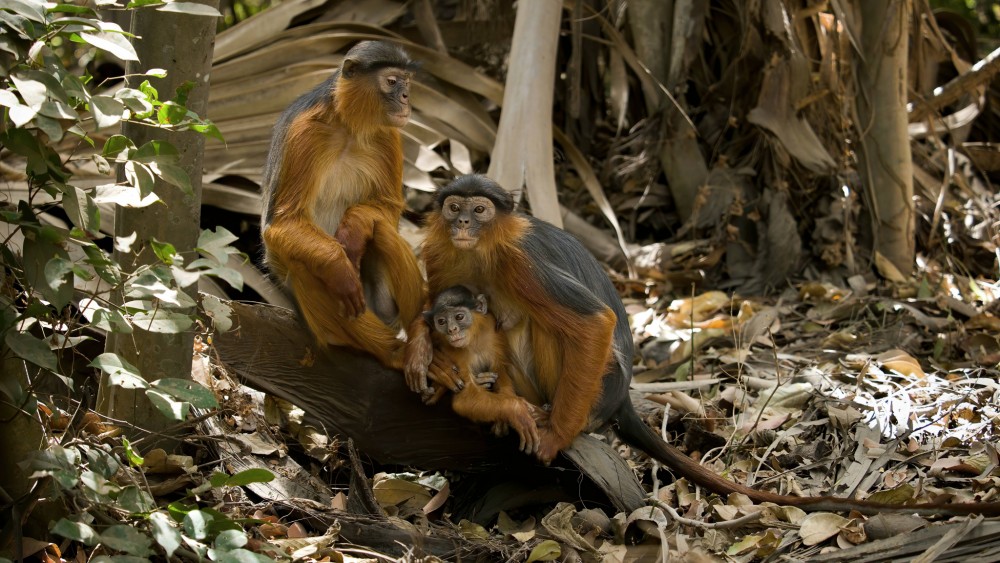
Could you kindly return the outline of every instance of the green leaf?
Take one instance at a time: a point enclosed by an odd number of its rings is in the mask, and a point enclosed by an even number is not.
[[[102,150],[102,156],[120,162],[127,160],[129,151],[136,148],[134,144],[129,138],[119,134],[115,134],[107,139]]]
[[[220,332],[227,332],[232,328],[233,322],[231,317],[232,313],[232,309],[229,305],[224,303],[218,298],[208,294],[203,294],[201,302],[202,306],[206,314],[212,321],[213,326]]]
[[[50,531],[61,536],[84,544],[88,546],[93,546],[100,542],[99,536],[91,527],[86,524],[72,521],[62,518],[54,525]]]
[[[226,552],[234,550],[244,546],[249,542],[244,531],[240,530],[226,530],[218,534],[213,544],[214,548],[219,551]]]
[[[154,239],[150,241],[151,248],[153,249],[154,253],[160,261],[168,265],[173,264],[174,258],[177,254],[176,248],[168,242],[161,242]]]
[[[99,95],[91,97],[90,104],[90,108],[93,114],[97,128],[111,127],[119,123],[123,116],[125,109],[125,104],[118,100],[112,97]]]
[[[191,15],[215,17],[221,17],[221,13],[213,7],[201,4],[190,2],[170,2],[157,9],[157,11],[181,13]]]
[[[201,276],[200,272],[196,271],[193,272],[185,270],[176,266],[171,266],[171,272],[179,287],[186,288],[197,282]]]
[[[103,330],[124,334],[130,334],[132,331],[132,326],[122,314],[118,311],[105,308],[92,301],[84,311],[84,315],[93,326]]]
[[[154,539],[164,550],[168,559],[172,556],[175,551],[181,546],[182,539],[179,531],[173,527],[170,517],[162,512],[153,512],[149,517]]]
[[[157,68],[152,68],[143,73],[146,75],[161,78],[165,78],[168,74],[165,69]]]
[[[140,208],[145,207],[162,200],[154,193],[148,193],[145,197],[141,197],[140,190],[133,186],[127,185],[108,184],[96,187],[93,199],[95,203],[110,203],[129,208]]]
[[[244,486],[253,483],[264,483],[272,481],[275,477],[273,473],[265,469],[257,468],[252,468],[237,473],[228,478],[225,484],[227,486]]]
[[[54,119],[39,114],[34,117],[33,123],[36,127],[47,135],[52,141],[57,142],[63,138],[64,132],[61,123]]]
[[[145,200],[150,194],[154,193],[155,183],[155,179],[151,170],[145,164],[129,160],[124,166],[125,175],[128,182],[134,187],[139,188],[140,201]]]
[[[25,278],[29,284],[57,309],[61,309],[71,301],[73,293],[72,274],[71,269],[62,267],[68,260],[68,255],[65,249],[57,245],[53,239],[59,240],[63,235],[51,227],[44,227],[37,232],[37,237],[25,239],[23,247],[23,261]],[[53,260],[58,260],[50,268],[49,263]]]
[[[182,401],[177,401],[165,393],[152,389],[147,389],[146,394],[150,401],[164,416],[170,420],[179,421],[185,420],[189,411],[190,404]]]
[[[184,121],[188,112],[186,108],[172,101],[167,101],[159,108],[157,115],[158,123],[162,125],[175,125]]]
[[[109,352],[105,352],[96,357],[88,366],[97,368],[108,375],[111,384],[120,386],[127,389],[149,389],[149,384],[141,376],[138,368],[128,362],[116,354]]]
[[[128,109],[134,113],[136,118],[142,119],[152,114],[153,106],[146,93],[140,90],[129,88],[121,88],[115,94],[115,98],[120,100],[125,104]]]
[[[179,154],[176,148],[171,143],[164,141],[154,140],[146,143],[139,147],[133,157],[136,160],[143,163],[152,163],[156,162],[161,163],[167,162],[174,163],[179,159]]]
[[[205,120],[203,124],[193,124],[188,127],[193,130],[202,134],[207,137],[214,138],[224,143],[225,139],[215,124],[207,120]]]
[[[104,31],[95,33],[91,32],[80,32],[79,35],[81,39],[93,46],[108,52],[125,61],[139,61],[138,57],[132,45],[122,32],[121,28],[116,24],[104,21],[102,27]]]
[[[29,106],[19,104],[10,108],[9,116],[16,127],[23,127],[32,121],[37,114],[37,111]]]
[[[208,535],[208,529],[213,517],[209,514],[200,510],[193,510],[185,514],[183,521],[183,528],[187,535],[197,540],[204,540]]]
[[[39,110],[39,114],[58,120],[79,120],[79,114],[71,107],[64,102],[47,100],[43,102]]]
[[[196,382],[191,380],[175,378],[162,378],[152,383],[152,387],[169,395],[177,400],[187,402],[198,408],[217,408],[218,404],[213,392]]]
[[[60,3],[48,8],[49,13],[60,13],[83,14],[91,16],[96,16],[96,13],[88,7],[62,3]]]
[[[144,80],[139,86],[139,90],[152,102],[159,102],[158,91],[151,84],[148,80]]]
[[[85,488],[85,492],[89,491],[97,496],[101,502],[106,502],[110,501],[112,495],[116,495],[121,490],[118,485],[99,474],[93,471],[88,470],[82,472],[80,476],[80,482]]]
[[[10,78],[24,102],[28,106],[37,111],[48,98],[47,89],[46,84],[39,80],[27,77],[23,75],[11,75]]]
[[[132,526],[124,525],[112,525],[105,530],[100,536],[101,542],[110,548],[130,554],[139,557],[145,557],[150,555],[151,553],[149,548],[152,542],[150,538]]]
[[[93,471],[97,472],[105,478],[110,479],[114,478],[121,467],[116,458],[112,455],[100,448],[81,445],[80,447],[87,458],[88,467]]]
[[[225,473],[217,471],[210,475],[209,481],[213,488],[218,488],[228,485],[226,484],[230,476]]]
[[[148,311],[137,313],[132,317],[132,324],[137,327],[150,332],[174,334],[183,332],[189,329],[193,323],[192,318],[187,314],[170,311],[158,310],[160,311]]]
[[[182,106],[186,106],[189,95],[195,86],[195,81],[187,80],[175,89],[174,102]],[[189,111],[189,115],[197,119],[197,114]]]
[[[19,357],[31,363],[53,372],[57,371],[57,364],[56,357],[46,342],[28,333],[12,331],[8,331],[5,340],[8,347]]]
[[[526,563],[530,563],[538,561],[552,561],[558,558],[561,554],[561,548],[559,544],[553,540],[545,540],[538,544],[533,548],[526,561]]]
[[[213,231],[207,229],[202,231],[196,244],[196,250],[211,257],[221,266],[227,264],[229,254],[237,253],[240,251],[228,245],[238,240],[236,236],[223,227],[219,226]]]
[[[186,195],[193,196],[194,192],[189,176],[183,168],[175,164],[166,162],[160,163],[155,162],[150,164],[150,168],[164,181],[181,189]]]
[[[45,12],[44,4],[39,2],[20,0],[4,0],[3,7],[30,20],[40,23],[45,23]]]
[[[156,508],[156,502],[148,493],[137,486],[133,485],[123,487],[116,500],[118,505],[127,510],[133,514],[147,513]]]
[[[100,210],[97,204],[89,194],[80,188],[69,186],[63,195],[62,202],[64,208],[72,223],[91,235],[99,233],[100,229]]]
[[[144,465],[144,459],[132,446],[130,441],[124,436],[122,440],[124,450],[127,458],[130,464],[137,467]]]

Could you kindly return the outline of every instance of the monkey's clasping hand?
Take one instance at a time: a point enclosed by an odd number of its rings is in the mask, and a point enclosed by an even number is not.
[[[453,360],[445,353],[439,351],[433,358],[428,370],[428,377],[436,384],[454,392],[458,392],[464,388],[465,382],[468,376],[461,371]]]
[[[416,393],[424,393],[429,389],[427,377],[429,366],[433,357],[433,347],[430,337],[426,333],[415,333],[407,343],[405,354],[404,372],[407,384],[410,390]]]
[[[341,268],[325,275],[323,281],[329,291],[339,299],[347,316],[351,318],[357,317],[364,313],[366,308],[362,285],[357,271],[352,268]]]

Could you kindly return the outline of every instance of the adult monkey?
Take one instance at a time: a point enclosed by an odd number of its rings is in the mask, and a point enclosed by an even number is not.
[[[409,86],[415,65],[401,48],[388,42],[364,41],[349,50],[340,69],[318,87],[296,100],[277,120],[264,172],[262,232],[268,266],[292,294],[305,323],[321,344],[344,345],[369,352],[387,367],[401,368],[404,344],[396,335],[419,316],[423,303],[422,278],[413,251],[397,232],[399,219],[405,207],[402,189],[403,158],[400,131],[410,117]]]
[[[552,404],[548,423],[541,426],[537,458],[548,463],[582,431],[596,430],[611,423],[622,440],[641,449],[690,480],[720,494],[743,493],[755,501],[797,506],[810,511],[900,512],[933,515],[1000,514],[1000,503],[891,505],[834,497],[794,497],[756,490],[722,478],[660,439],[636,414],[628,395],[634,347],[624,308],[615,289],[598,263],[575,238],[549,224],[514,211],[513,199],[502,187],[484,176],[472,175],[457,179],[437,192],[434,211],[429,218],[423,252],[431,295],[453,285],[464,284],[490,296],[493,310],[508,337],[514,365],[510,371],[517,393],[536,405]],[[412,390],[427,393],[427,378],[452,389],[457,387],[450,359],[430,350],[426,330],[414,330],[407,349],[406,379]]]

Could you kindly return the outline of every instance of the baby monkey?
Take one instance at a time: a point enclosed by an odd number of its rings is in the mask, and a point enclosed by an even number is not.
[[[494,314],[488,313],[486,295],[476,295],[465,286],[454,286],[440,292],[435,298],[431,310],[425,312],[425,319],[431,327],[435,356],[440,352],[450,360],[464,384],[452,399],[452,408],[458,415],[476,422],[493,424],[492,432],[498,436],[505,435],[511,427],[519,434],[521,452],[535,454],[539,443],[538,422],[546,419],[546,413],[515,394],[509,370],[506,338],[499,332]],[[444,393],[444,389],[439,387],[432,403]],[[494,393],[485,388],[492,381]]]

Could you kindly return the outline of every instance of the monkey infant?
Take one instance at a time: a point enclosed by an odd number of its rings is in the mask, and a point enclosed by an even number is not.
[[[444,352],[453,362],[464,385],[452,398],[452,409],[461,416],[476,422],[493,423],[493,433],[499,436],[507,433],[508,428],[513,428],[520,436],[520,450],[531,455],[537,451],[539,436],[536,421],[545,419],[545,412],[515,394],[512,381],[510,377],[505,336],[498,331],[495,317],[488,312],[485,294],[475,295],[464,286],[454,286],[440,292],[435,298],[431,310],[425,313],[426,320],[433,330],[432,339],[435,350]],[[495,373],[494,393],[480,385],[492,381]],[[430,402],[436,401],[445,390],[442,386]]]

